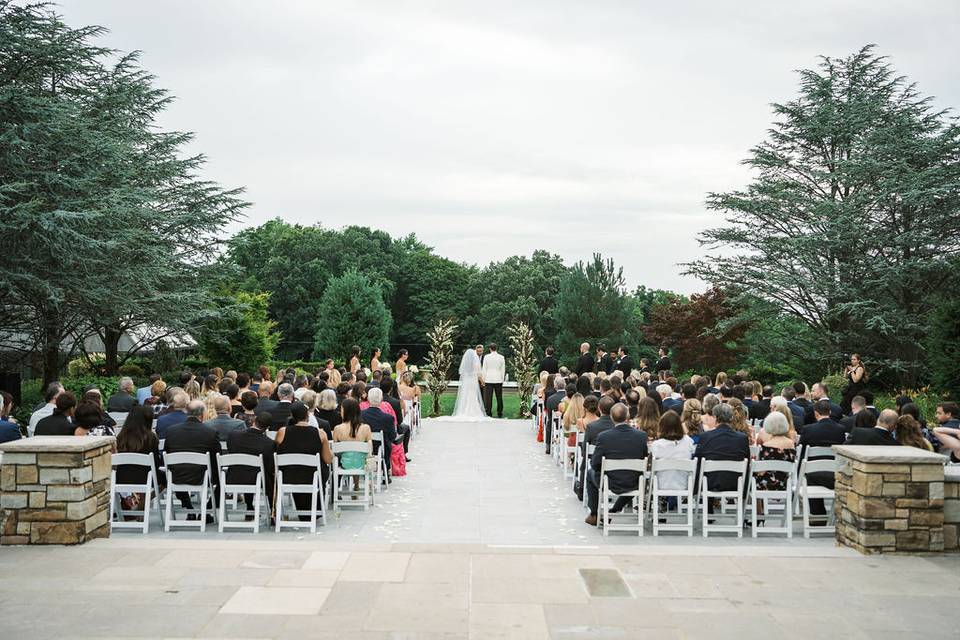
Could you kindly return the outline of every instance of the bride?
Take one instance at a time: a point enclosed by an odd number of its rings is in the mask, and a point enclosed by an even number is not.
[[[457,420],[485,420],[487,417],[485,413],[482,401],[479,380],[481,369],[481,360],[475,349],[467,349],[463,355],[459,369],[460,383],[454,411],[451,417]]]

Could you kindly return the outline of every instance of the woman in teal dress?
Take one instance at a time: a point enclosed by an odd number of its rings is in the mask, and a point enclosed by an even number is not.
[[[361,422],[359,404],[354,398],[345,398],[341,404],[341,416],[342,422],[333,429],[333,442],[367,442],[370,453],[372,450],[372,436],[370,426]],[[344,452],[339,455],[341,469],[360,469],[364,467],[369,453],[357,452]]]

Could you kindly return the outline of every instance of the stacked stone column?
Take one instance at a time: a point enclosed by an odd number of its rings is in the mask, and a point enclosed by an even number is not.
[[[31,544],[79,544],[93,538],[109,536],[109,496],[111,472],[111,452],[115,441],[113,437],[44,436],[24,439],[0,445],[0,545]]]
[[[841,544],[852,547],[863,553],[939,552],[945,549],[944,524],[944,457],[927,451],[909,447],[891,446],[856,446],[834,445],[838,461],[835,490],[836,539]]]

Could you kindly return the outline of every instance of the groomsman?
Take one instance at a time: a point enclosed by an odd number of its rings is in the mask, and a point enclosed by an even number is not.
[[[613,368],[613,360],[610,354],[606,350],[604,344],[598,344],[596,348],[596,367],[595,372],[598,373],[603,372],[609,375]]]
[[[580,345],[580,354],[575,368],[575,372],[578,377],[588,372],[593,372],[595,363],[593,357],[590,353],[590,347],[589,343],[585,342]]]
[[[538,371],[545,371],[549,374],[554,375],[559,372],[559,364],[557,360],[554,356],[554,347],[547,347],[545,351],[545,356],[541,361],[539,365]]]
[[[618,352],[619,357],[614,368],[622,373],[625,380],[628,377],[634,368],[634,363],[628,354],[628,349],[624,346],[620,346]]]

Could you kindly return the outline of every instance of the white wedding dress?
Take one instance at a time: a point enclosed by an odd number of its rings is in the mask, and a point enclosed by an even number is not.
[[[481,370],[481,360],[474,349],[468,349],[464,353],[459,370],[460,377],[459,382],[459,389],[453,414],[449,416],[451,420],[462,421],[479,421],[488,419],[485,413],[480,389],[479,378]]]

